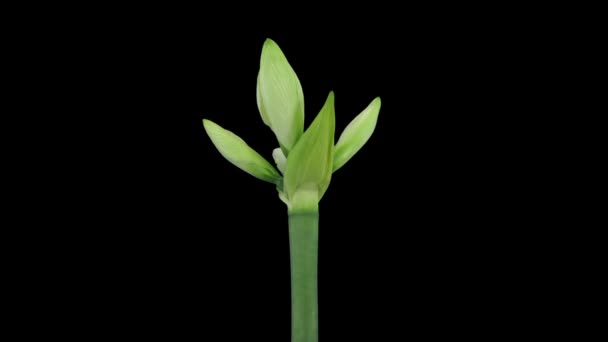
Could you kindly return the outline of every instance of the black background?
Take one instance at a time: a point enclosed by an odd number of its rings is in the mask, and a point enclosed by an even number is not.
[[[536,280],[543,271],[544,258],[533,254],[541,233],[527,228],[539,219],[528,217],[542,205],[536,201],[540,176],[533,166],[542,155],[543,144],[531,144],[540,119],[531,113],[538,108],[528,102],[541,95],[536,83],[543,71],[536,50],[543,42],[542,31],[522,33],[527,17],[515,22],[495,9],[480,17],[467,10],[409,8],[406,14],[390,17],[370,9],[337,22],[336,15],[316,15],[303,20],[276,22],[269,15],[255,24],[243,24],[236,20],[213,22],[214,13],[206,11],[203,19],[194,15],[133,13],[77,32],[68,24],[71,76],[73,104],[82,115],[68,120],[71,134],[64,142],[74,167],[53,171],[53,189],[62,192],[46,215],[60,223],[60,228],[38,235],[47,257],[36,266],[49,290],[40,294],[40,301],[67,312],[64,320],[83,329],[85,336],[114,333],[125,327],[131,336],[191,336],[196,339],[288,341],[290,334],[289,256],[286,209],[273,187],[242,172],[223,159],[205,134],[200,120],[206,117],[237,134],[269,160],[277,142],[258,114],[254,92],[263,40],[270,37],[278,43],[298,75],[304,90],[307,126],[319,110],[331,89],[336,93],[336,136],[376,96],[383,98],[377,129],[364,148],[335,175],[321,204],[319,281],[320,333],[322,340],[391,340],[420,335],[501,336],[529,327],[545,298]],[[65,329],[65,323],[48,329]]]

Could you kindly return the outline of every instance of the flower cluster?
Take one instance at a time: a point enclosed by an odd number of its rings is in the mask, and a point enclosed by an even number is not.
[[[257,83],[257,103],[263,122],[275,133],[279,146],[272,153],[277,169],[235,134],[208,120],[203,120],[205,130],[220,153],[229,161],[241,169],[258,178],[276,185],[280,197],[287,205],[290,212],[315,210],[319,201],[328,188],[332,174],[341,167],[358,152],[371,136],[375,128],[381,104],[380,97],[375,98],[345,129],[334,145],[335,124],[334,95],[331,91],[324,105],[310,126],[304,131],[304,97],[299,79],[280,48],[274,41],[267,39],[263,46]]]

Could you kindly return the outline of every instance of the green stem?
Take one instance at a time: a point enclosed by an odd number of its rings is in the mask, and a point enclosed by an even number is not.
[[[289,229],[291,262],[292,314],[292,342],[318,342],[318,317],[317,294],[317,271],[318,249],[318,210],[309,212],[289,213]]]

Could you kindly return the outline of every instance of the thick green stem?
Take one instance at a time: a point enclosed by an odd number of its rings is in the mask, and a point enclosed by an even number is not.
[[[307,212],[289,213],[289,229],[291,264],[292,328],[292,342],[318,342],[318,317],[317,294],[317,271],[318,249],[318,210]]]

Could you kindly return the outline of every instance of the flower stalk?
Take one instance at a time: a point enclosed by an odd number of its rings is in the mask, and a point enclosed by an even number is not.
[[[308,212],[294,213],[289,214],[289,232],[290,250],[291,278],[292,342],[318,342],[318,310],[317,287],[318,261],[318,229],[319,215],[317,210]]]

